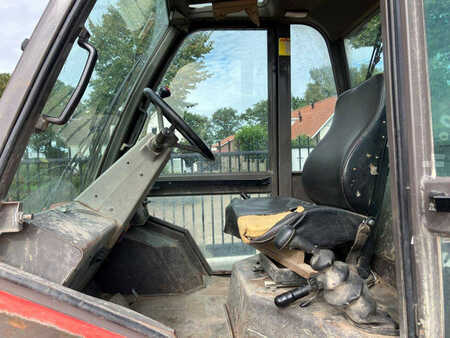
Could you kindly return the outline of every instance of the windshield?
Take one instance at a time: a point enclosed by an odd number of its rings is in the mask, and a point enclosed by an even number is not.
[[[85,25],[91,36],[89,41],[97,49],[98,59],[89,85],[71,119],[63,126],[51,125],[43,132],[32,135],[8,194],[8,200],[22,200],[25,212],[36,212],[48,207],[53,203],[72,200],[94,180],[109,142],[119,121],[131,91],[147,60],[152,55],[168,26],[167,11],[165,1],[153,0],[100,0],[96,4]],[[59,116],[68,101],[84,67],[87,55],[85,51],[74,44],[45,105],[43,113],[52,116]]]

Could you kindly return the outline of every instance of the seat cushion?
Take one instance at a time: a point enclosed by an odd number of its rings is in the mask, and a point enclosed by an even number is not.
[[[237,198],[232,200],[226,209],[226,222],[224,232],[242,239],[246,243],[262,241],[266,241],[275,237],[269,235],[272,228],[272,232],[281,226],[286,222],[296,217],[296,214],[301,214],[305,210],[314,206],[314,204],[296,199],[284,197],[278,197],[274,198],[252,198],[244,200]]]
[[[226,222],[224,231],[241,239],[246,243],[263,243],[273,240],[280,229],[287,225],[297,224],[295,234],[322,248],[334,248],[338,246],[353,244],[359,225],[368,217],[344,209],[322,206],[292,198],[277,197],[275,198],[252,198],[244,200],[236,198],[232,200],[226,209]]]

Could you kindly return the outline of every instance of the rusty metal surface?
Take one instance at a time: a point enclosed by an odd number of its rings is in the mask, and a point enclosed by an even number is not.
[[[74,288],[81,288],[98,267],[102,260],[95,256],[106,244],[116,226],[114,222],[99,215],[79,203],[69,203],[36,214],[33,220],[26,224],[22,232],[4,234],[0,235],[0,257],[1,261],[59,284],[69,285]]]

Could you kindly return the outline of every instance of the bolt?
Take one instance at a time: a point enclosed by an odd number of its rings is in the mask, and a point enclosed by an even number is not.
[[[27,223],[33,219],[33,214],[24,214],[24,213],[20,211],[17,215],[17,222],[20,224]]]

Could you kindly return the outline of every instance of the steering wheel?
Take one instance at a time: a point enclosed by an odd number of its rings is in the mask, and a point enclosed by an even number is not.
[[[166,118],[194,147],[198,148],[199,153],[205,158],[209,160],[214,161],[215,157],[210,148],[206,144],[178,114],[158,95],[150,88],[145,88],[143,92],[150,100],[154,104],[160,108],[162,113]]]

